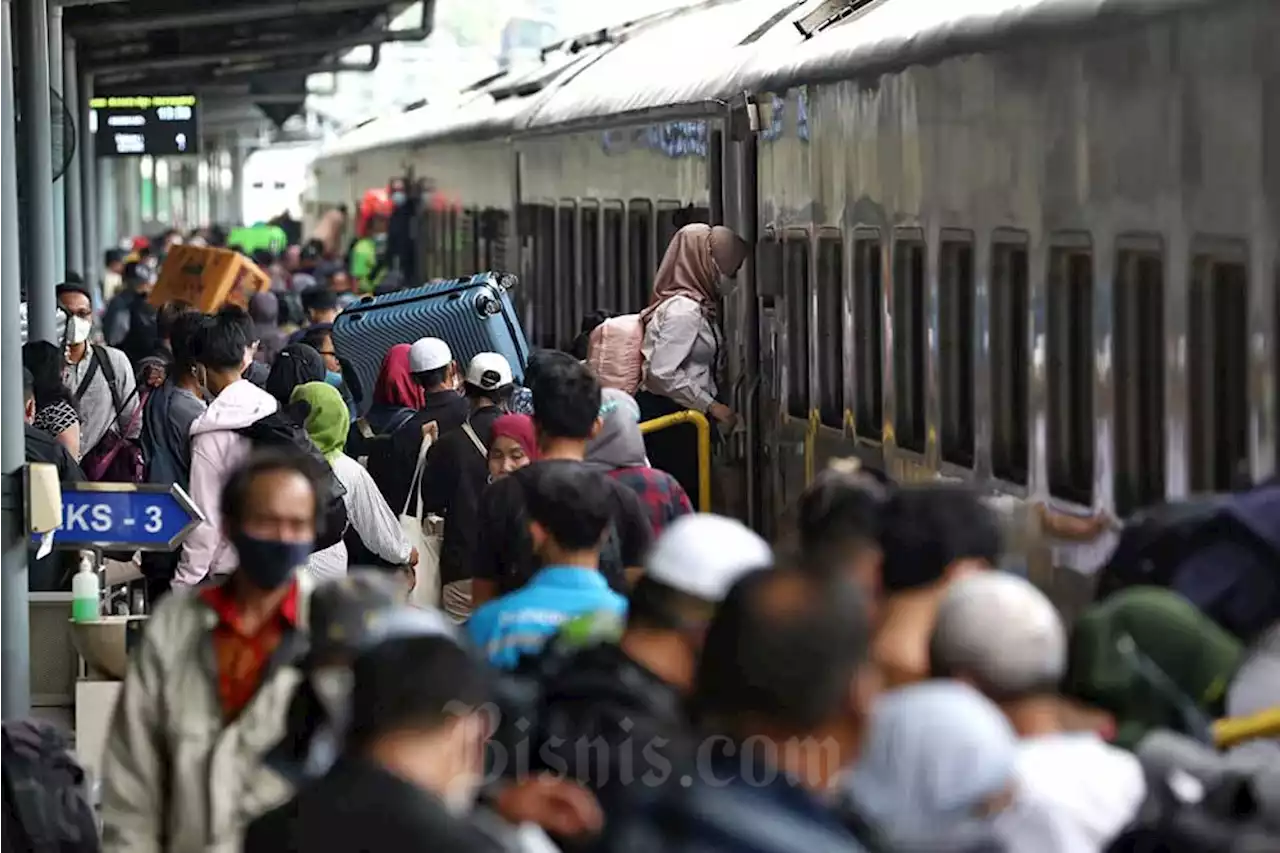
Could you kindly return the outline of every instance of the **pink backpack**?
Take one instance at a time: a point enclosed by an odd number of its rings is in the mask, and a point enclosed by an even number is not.
[[[621,390],[629,394],[636,394],[643,377],[643,364],[642,347],[645,330],[645,324],[640,314],[627,314],[606,319],[591,332],[589,338],[587,363],[596,373],[603,387]]]

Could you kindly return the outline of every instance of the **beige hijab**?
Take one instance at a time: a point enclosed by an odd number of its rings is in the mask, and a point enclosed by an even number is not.
[[[736,273],[746,257],[747,245],[737,234],[727,227],[694,223],[682,227],[671,240],[655,276],[653,294],[650,305],[640,313],[645,322],[661,303],[674,296],[685,296],[698,302],[707,317],[715,316],[717,300],[717,282],[721,275],[730,276]]]

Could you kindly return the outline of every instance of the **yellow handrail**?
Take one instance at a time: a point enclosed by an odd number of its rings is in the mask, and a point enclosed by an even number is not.
[[[699,483],[698,506],[700,512],[711,512],[711,491],[710,470],[711,448],[710,423],[704,414],[695,410],[684,410],[639,423],[641,433],[646,434],[675,426],[690,423],[696,427],[697,433],[698,472]]]
[[[1270,708],[1250,716],[1219,719],[1213,723],[1213,733],[1216,746],[1223,750],[1254,739],[1280,737],[1280,708]]]

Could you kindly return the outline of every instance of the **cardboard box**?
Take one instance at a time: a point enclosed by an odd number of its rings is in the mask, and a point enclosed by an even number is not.
[[[162,265],[159,278],[150,298],[150,303],[158,307],[173,300],[187,301],[204,313],[211,314],[228,304],[247,309],[250,300],[258,291],[270,289],[270,277],[249,259],[237,252],[229,250],[181,245],[173,248]]]

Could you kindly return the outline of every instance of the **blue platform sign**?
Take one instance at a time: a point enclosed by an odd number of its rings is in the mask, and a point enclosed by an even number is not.
[[[105,483],[63,483],[61,488],[62,500],[62,524],[54,533],[54,547],[60,549],[83,549],[169,551],[176,550],[205,517],[180,487],[144,484],[140,485]]]

